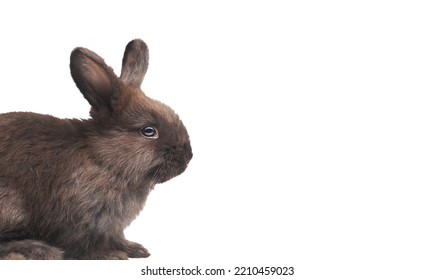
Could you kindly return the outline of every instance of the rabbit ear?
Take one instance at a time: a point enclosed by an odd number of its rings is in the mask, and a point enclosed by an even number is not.
[[[93,52],[84,48],[77,48],[72,51],[70,59],[70,68],[72,77],[77,86],[92,107],[91,112],[92,117],[95,113],[103,115],[113,110],[112,105],[115,97],[114,95],[116,92],[117,78],[112,69],[108,66],[106,64],[103,59]]]
[[[149,59],[148,48],[146,44],[140,39],[136,39],[129,42],[125,49],[124,56],[122,62],[122,68],[120,77],[123,82],[135,88],[139,88],[144,78],[146,72],[148,68],[148,63]]]

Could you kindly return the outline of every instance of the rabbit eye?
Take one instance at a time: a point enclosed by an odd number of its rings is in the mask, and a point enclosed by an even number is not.
[[[157,129],[151,126],[146,126],[148,127],[144,127],[140,130],[142,135],[148,138],[158,138],[158,133]]]

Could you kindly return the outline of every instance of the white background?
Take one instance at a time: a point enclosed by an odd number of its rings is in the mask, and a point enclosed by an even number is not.
[[[152,255],[149,259],[130,261],[128,265],[112,262],[94,264],[85,262],[53,263],[18,262],[0,263],[0,275],[9,273],[24,277],[60,273],[65,278],[89,274],[109,278],[143,279],[139,270],[147,265],[151,267],[201,266],[231,269],[236,266],[294,266],[296,274],[281,279],[434,279],[435,243],[434,214],[435,126],[435,9],[431,1],[102,1],[26,1],[4,2],[0,4],[1,43],[0,48],[0,111],[31,111],[63,117],[87,118],[89,106],[75,86],[69,74],[69,54],[74,47],[84,46],[98,53],[119,73],[124,46],[133,38],[143,38],[150,48],[150,66],[142,88],[150,96],[168,104],[180,115],[190,134],[194,158],[184,174],[156,188],[151,194],[142,213],[125,232],[128,237],[147,246]]]

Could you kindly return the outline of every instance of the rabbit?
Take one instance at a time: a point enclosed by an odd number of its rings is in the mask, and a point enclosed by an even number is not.
[[[169,107],[145,95],[140,87],[148,68],[148,47],[141,39],[135,39],[126,45],[119,78],[100,56],[85,48],[75,48],[70,55],[70,72],[76,85],[91,106],[89,119],[60,119],[52,116],[26,112],[15,112],[0,114],[0,259],[114,259],[145,258],[151,255],[142,245],[126,240],[123,231],[142,210],[148,195],[156,184],[163,183],[184,172],[193,156],[188,132],[176,113]]]

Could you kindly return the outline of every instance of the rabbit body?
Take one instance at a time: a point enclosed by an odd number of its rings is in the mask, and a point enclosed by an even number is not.
[[[148,252],[142,245],[126,240],[123,231],[141,211],[148,195],[155,184],[164,182],[182,173],[192,157],[189,137],[184,126],[175,113],[167,106],[144,95],[139,88],[148,66],[148,49],[140,39],[128,43],[124,56],[121,77],[117,77],[101,58],[91,51],[81,48],[75,49],[71,56],[71,73],[76,84],[91,105],[91,120],[60,119],[47,115],[18,112],[0,114],[0,259],[123,259],[149,256]]]

